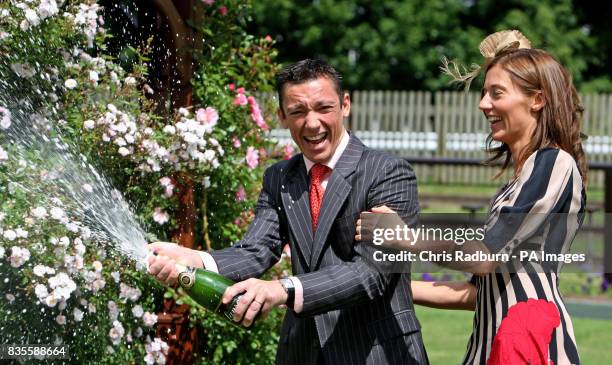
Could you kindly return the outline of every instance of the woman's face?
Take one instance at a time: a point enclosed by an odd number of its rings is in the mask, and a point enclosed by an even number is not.
[[[513,150],[518,149],[527,144],[534,131],[537,122],[535,110],[539,108],[535,101],[535,96],[527,96],[516,87],[512,81],[508,72],[502,69],[501,65],[495,65],[488,70],[486,76],[479,107],[483,112],[490,125],[492,138],[497,141],[505,143]]]

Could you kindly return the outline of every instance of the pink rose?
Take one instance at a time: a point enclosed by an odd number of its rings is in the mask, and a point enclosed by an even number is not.
[[[233,102],[234,105],[242,106],[248,104],[248,101],[246,96],[242,93],[238,93],[235,98]]]
[[[227,14],[228,10],[226,6],[223,6],[219,7],[219,13],[223,16],[225,16]]]
[[[257,150],[253,147],[248,147],[246,157],[246,162],[248,166],[252,169],[256,168],[258,166],[259,160],[259,151]]]
[[[284,158],[285,160],[289,160],[292,157],[294,150],[293,146],[290,141],[285,145],[284,150]]]
[[[158,207],[154,209],[153,218],[153,220],[160,225],[162,225],[168,222],[169,220],[169,215],[159,207]]]
[[[235,199],[237,202],[241,202],[246,200],[246,192],[243,186],[240,186],[235,195]]]
[[[261,128],[266,131],[268,131],[268,126],[264,120],[259,106],[255,98],[249,95],[248,100],[249,105],[250,103],[251,111],[251,117],[254,122]]]
[[[232,140],[233,145],[235,148],[239,148],[241,147],[241,143],[239,139],[235,137]]]
[[[196,111],[196,120],[201,123],[205,125],[207,125],[211,127],[217,124],[219,117],[218,113],[215,108],[210,107],[206,107],[208,108],[201,108]]]

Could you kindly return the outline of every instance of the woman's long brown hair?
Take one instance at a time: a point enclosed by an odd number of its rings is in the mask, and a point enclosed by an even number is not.
[[[487,65],[486,72],[492,67],[498,65],[508,72],[513,83],[523,93],[528,96],[534,96],[539,90],[545,100],[545,104],[538,114],[536,127],[528,144],[520,151],[519,156],[514,156],[515,172],[515,178],[519,174],[524,163],[531,154],[544,147],[557,147],[569,153],[575,160],[584,183],[586,185],[588,168],[585,154],[582,147],[581,122],[584,110],[577,92],[573,84],[571,74],[547,52],[537,49],[520,49],[498,55]],[[499,177],[510,164],[512,156],[508,145],[502,142],[501,146],[493,147],[494,141],[490,134],[487,139],[487,151],[494,155],[485,161],[487,165],[504,157],[504,162],[501,170],[495,177]]]

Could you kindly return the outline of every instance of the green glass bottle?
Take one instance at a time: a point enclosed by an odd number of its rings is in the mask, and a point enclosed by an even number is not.
[[[234,310],[242,294],[237,294],[227,306],[222,303],[222,297],[226,289],[235,283],[231,280],[214,272],[202,269],[196,269],[177,264],[177,268],[179,272],[178,279],[178,283],[187,293],[192,298],[199,304],[205,308],[219,315],[233,324],[236,325],[233,319]]]

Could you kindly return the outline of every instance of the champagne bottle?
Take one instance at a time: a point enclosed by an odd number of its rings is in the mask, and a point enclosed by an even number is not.
[[[226,306],[222,302],[222,297],[226,289],[235,283],[231,280],[214,272],[202,269],[196,269],[177,264],[177,268],[179,272],[178,279],[178,283],[187,293],[192,299],[205,308],[219,315],[233,324],[238,324],[233,320],[234,310],[242,294],[236,295]]]

